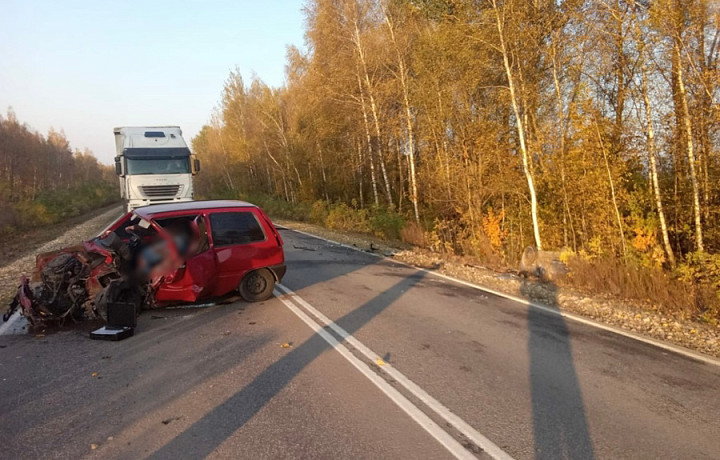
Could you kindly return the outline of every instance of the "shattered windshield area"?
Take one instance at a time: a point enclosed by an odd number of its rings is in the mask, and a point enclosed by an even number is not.
[[[141,236],[149,236],[154,235],[157,233],[153,227],[143,223],[145,221],[135,214],[131,214],[121,223],[118,226],[114,231],[115,234],[123,240],[129,240],[133,235],[133,234]]]
[[[126,158],[126,171],[128,175],[168,174],[186,174],[190,173],[190,165],[188,156],[183,158],[146,159],[130,158]]]

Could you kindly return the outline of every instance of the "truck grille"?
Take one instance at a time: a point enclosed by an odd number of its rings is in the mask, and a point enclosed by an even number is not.
[[[183,185],[179,184],[173,185],[152,185],[140,186],[141,192],[147,197],[153,198],[158,197],[174,197],[183,190]]]

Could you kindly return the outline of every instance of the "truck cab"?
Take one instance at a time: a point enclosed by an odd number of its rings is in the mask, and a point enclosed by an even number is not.
[[[191,153],[183,138],[181,129],[176,126],[159,126],[157,127],[120,127],[114,128],[116,148],[115,167],[116,173],[119,177],[120,188],[126,212],[138,207],[154,204],[193,201],[193,185],[192,176],[198,173],[200,168],[199,161]]]

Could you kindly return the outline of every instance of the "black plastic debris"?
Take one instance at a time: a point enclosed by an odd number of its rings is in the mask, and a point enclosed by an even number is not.
[[[126,327],[118,327],[104,326],[94,331],[90,332],[90,338],[96,340],[119,341],[134,335],[134,328]]]
[[[135,303],[118,301],[108,303],[107,308],[107,325],[91,332],[90,339],[100,340],[119,341],[134,335],[134,329],[137,324],[137,308]]]

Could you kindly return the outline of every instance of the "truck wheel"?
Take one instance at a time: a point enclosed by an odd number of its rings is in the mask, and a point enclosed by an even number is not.
[[[264,301],[271,297],[275,283],[274,277],[270,271],[266,269],[259,269],[246,274],[240,283],[238,289],[242,298],[249,302],[253,302]]]

